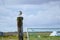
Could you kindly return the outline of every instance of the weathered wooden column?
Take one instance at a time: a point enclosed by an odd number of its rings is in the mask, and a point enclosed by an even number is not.
[[[18,17],[17,16],[17,21],[18,33],[18,40],[23,40],[23,22],[22,11],[20,11],[20,13]]]

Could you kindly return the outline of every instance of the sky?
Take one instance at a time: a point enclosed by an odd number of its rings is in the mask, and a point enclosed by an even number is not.
[[[20,9],[22,11],[23,15],[22,15],[24,19],[23,20],[23,30],[24,32],[27,31],[27,28],[60,28],[60,0],[0,0],[0,31],[7,32],[12,32],[17,31],[17,20],[16,20],[18,16]]]

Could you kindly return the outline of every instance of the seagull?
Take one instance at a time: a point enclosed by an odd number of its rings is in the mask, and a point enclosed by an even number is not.
[[[21,13],[18,15],[22,15],[22,11],[18,11]]]
[[[19,13],[18,17],[22,17],[22,11],[19,11]]]

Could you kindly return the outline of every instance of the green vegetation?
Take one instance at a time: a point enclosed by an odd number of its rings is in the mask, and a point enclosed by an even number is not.
[[[29,40],[60,40],[60,36],[48,36],[51,34],[48,32],[44,32],[38,33],[40,32],[33,32],[35,33],[31,32],[33,33],[29,33]]]
[[[18,37],[16,36],[0,36],[0,40],[18,40]]]
[[[60,40],[60,36],[50,36],[49,37],[50,33],[41,33],[43,32],[39,33],[38,32],[34,33],[29,33],[29,39],[32,40]],[[18,40],[18,36],[16,35],[5,36],[7,35],[3,36],[0,36],[0,40]],[[27,40],[27,34],[25,32],[23,36],[24,40]]]
[[[34,35],[35,36],[31,35],[30,38],[30,40],[60,40],[60,36],[39,36],[41,37]]]

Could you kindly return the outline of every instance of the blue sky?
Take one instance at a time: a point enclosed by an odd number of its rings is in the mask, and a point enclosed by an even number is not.
[[[24,23],[23,26],[25,32],[27,28],[60,28],[60,1],[58,0],[0,0],[0,31],[6,32],[17,31],[17,28],[16,19],[18,15],[20,10],[22,11],[24,19],[23,22]]]

